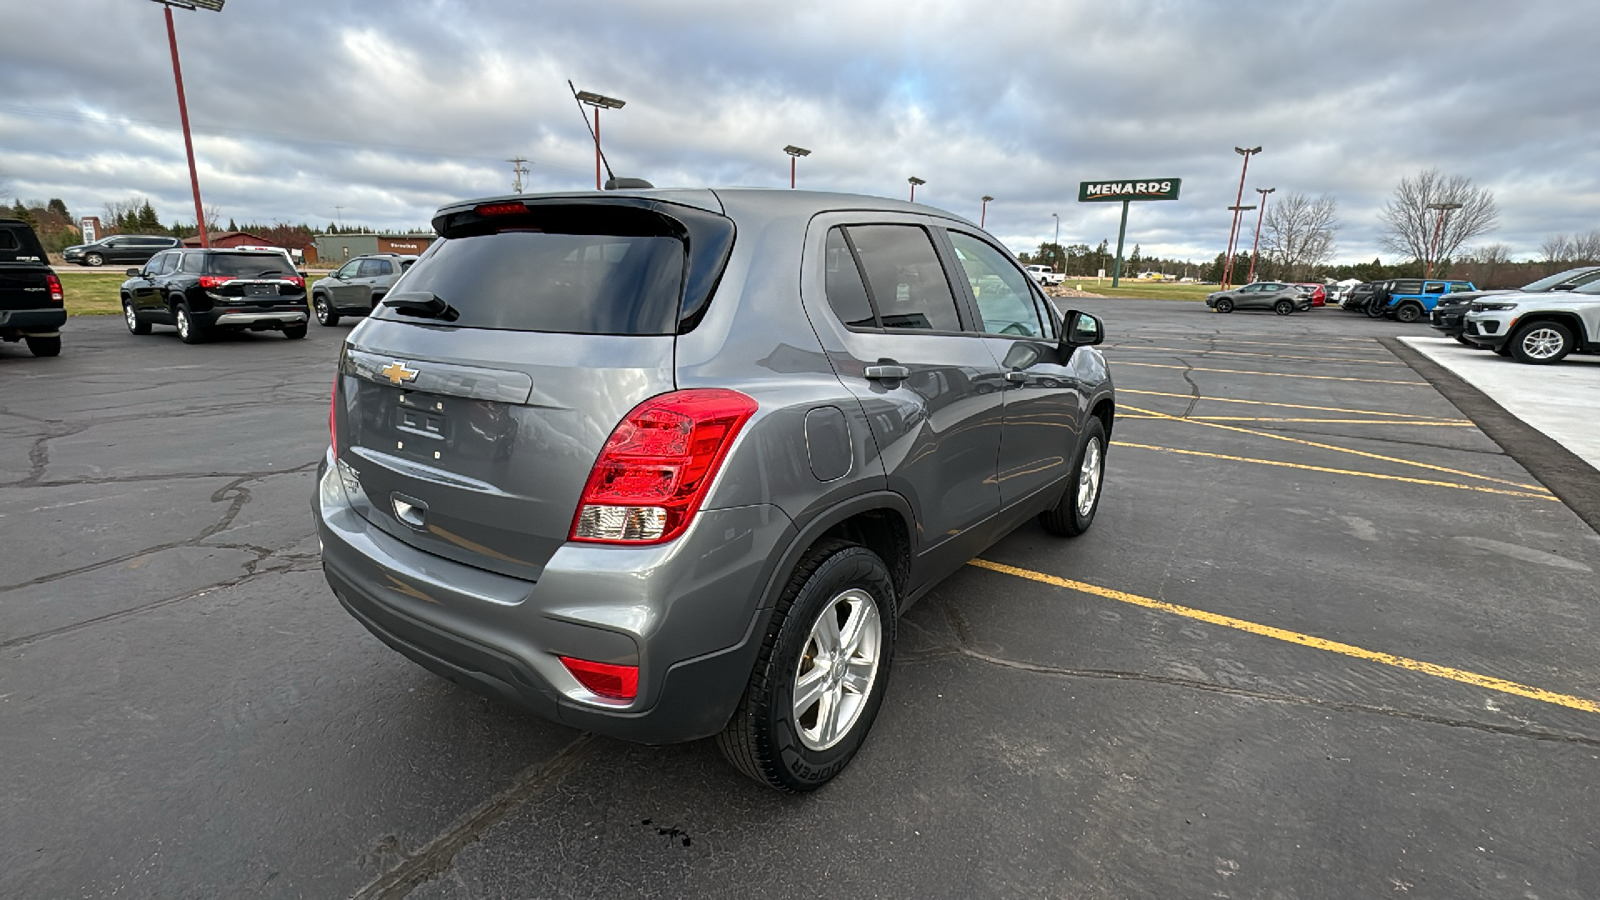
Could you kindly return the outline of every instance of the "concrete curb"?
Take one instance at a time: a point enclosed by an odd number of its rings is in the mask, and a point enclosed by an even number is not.
[[[1600,534],[1600,472],[1556,441],[1521,420],[1462,378],[1394,337],[1379,337],[1379,341],[1433,386],[1492,440],[1543,484],[1591,528]]]

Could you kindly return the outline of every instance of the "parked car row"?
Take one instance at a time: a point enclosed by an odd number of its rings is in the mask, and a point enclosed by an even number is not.
[[[1440,279],[1389,279],[1356,286],[1346,295],[1340,306],[1348,311],[1361,312],[1373,318],[1392,318],[1403,323],[1411,323],[1427,318],[1442,299],[1448,296],[1476,292],[1476,288],[1471,281]]]
[[[1491,294],[1472,300],[1462,318],[1462,338],[1468,343],[1529,364],[1549,364],[1558,362],[1573,352],[1600,354],[1600,278],[1591,277],[1574,287],[1536,291],[1513,291]]]

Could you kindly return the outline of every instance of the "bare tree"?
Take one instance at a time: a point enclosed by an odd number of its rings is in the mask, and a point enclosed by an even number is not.
[[[1336,198],[1325,194],[1313,199],[1297,192],[1288,194],[1275,203],[1269,204],[1263,223],[1263,249],[1266,255],[1278,267],[1281,276],[1288,280],[1302,280],[1309,276],[1312,269],[1329,261],[1335,253],[1335,234],[1339,228]]]
[[[1469,177],[1458,175],[1445,177],[1436,168],[1424,170],[1413,177],[1403,177],[1379,217],[1385,226],[1380,241],[1385,248],[1423,262],[1436,261],[1453,257],[1464,243],[1493,229],[1498,219],[1498,208],[1491,191],[1475,186]],[[1459,208],[1444,210],[1430,208],[1441,204],[1460,204]]]
[[[1563,234],[1552,235],[1541,244],[1541,253],[1546,261],[1552,263],[1589,263],[1600,262],[1600,230],[1580,234],[1569,235]]]

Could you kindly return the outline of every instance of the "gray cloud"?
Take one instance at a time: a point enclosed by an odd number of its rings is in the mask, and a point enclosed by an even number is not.
[[[802,4],[691,0],[669,3],[361,2],[309,3],[233,0],[222,14],[176,12],[205,200],[237,219],[327,222],[336,215],[384,228],[422,224],[442,202],[508,190],[510,155],[530,158],[530,190],[592,187],[592,147],[564,81],[627,99],[626,109],[602,114],[602,138],[614,168],[665,185],[786,185],[788,142],[816,151],[799,163],[802,186],[904,197],[909,174],[927,179],[917,198],[976,219],[979,196],[990,193],[989,227],[1018,251],[1050,237],[1057,212],[1064,243],[1115,238],[1117,206],[1075,203],[1078,181],[1174,175],[1185,179],[1183,200],[1135,207],[1128,237],[1148,251],[1203,260],[1222,250],[1239,173],[1234,144],[1264,145],[1247,185],[1337,196],[1341,209],[1340,258],[1377,257],[1377,212],[1400,177],[1430,166],[1469,176],[1498,193],[1503,220],[1491,239],[1530,255],[1547,234],[1600,228],[1600,148],[1594,123],[1600,64],[1576,46],[1596,17],[1584,4],[1479,0],[1349,0],[923,3],[830,0]],[[151,197],[166,220],[192,218],[161,9],[128,0],[61,0],[8,7],[0,40],[0,169],[21,197],[61,197],[80,214],[134,194]]]

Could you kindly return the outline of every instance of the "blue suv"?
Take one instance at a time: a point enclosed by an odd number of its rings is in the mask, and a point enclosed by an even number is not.
[[[1397,279],[1388,283],[1387,303],[1373,309],[1404,323],[1410,323],[1426,317],[1434,308],[1440,297],[1448,294],[1477,291],[1476,287],[1469,281],[1434,279]]]

